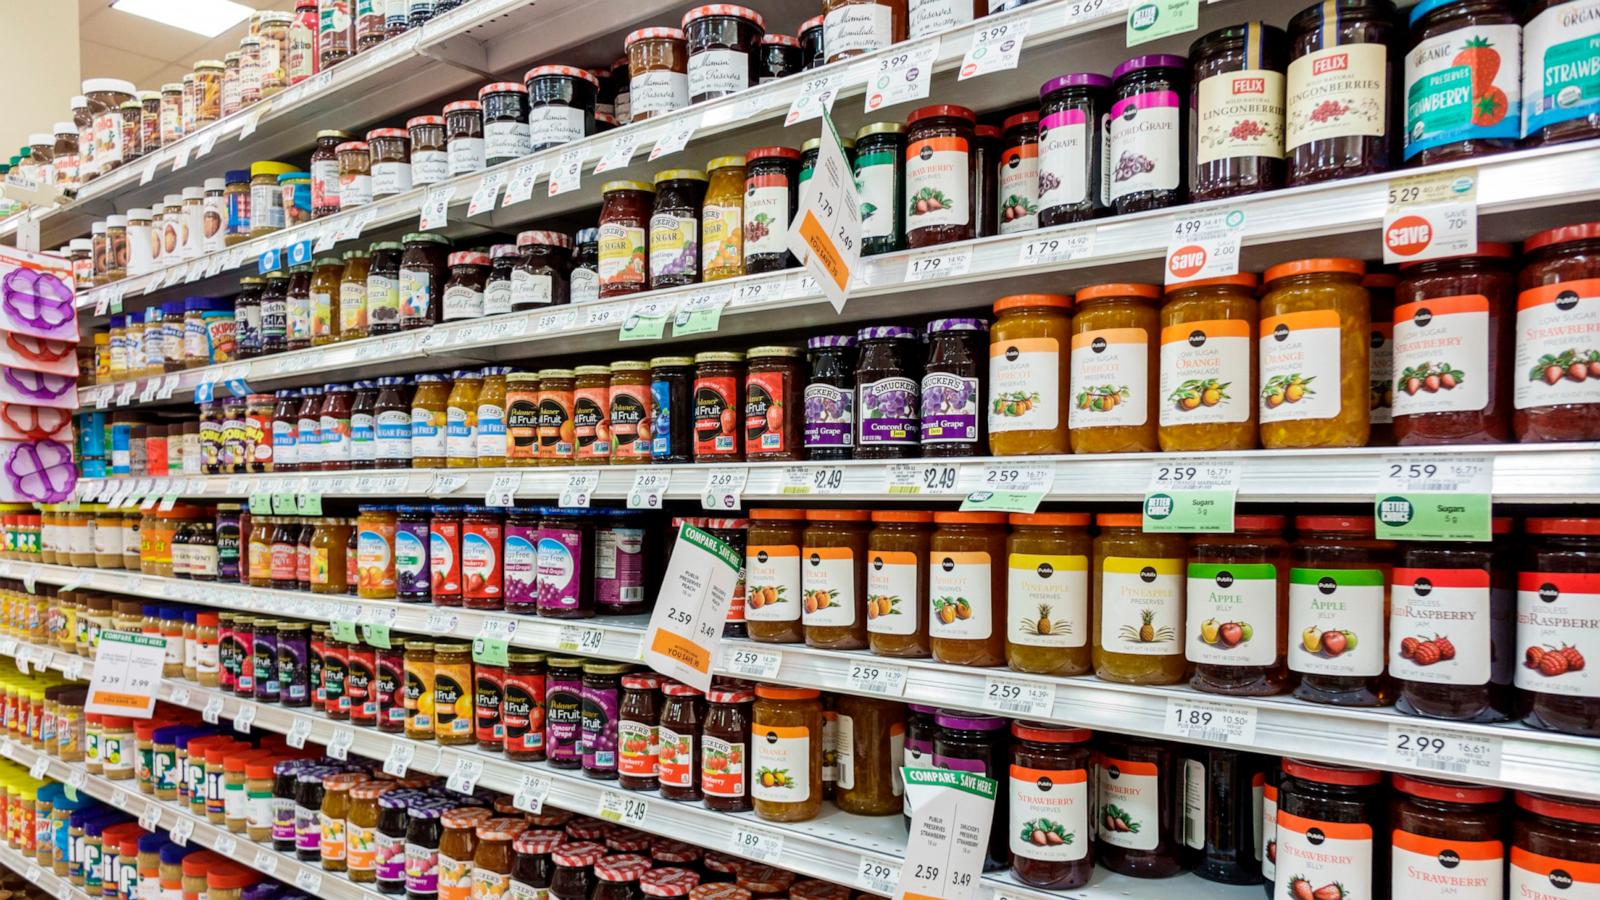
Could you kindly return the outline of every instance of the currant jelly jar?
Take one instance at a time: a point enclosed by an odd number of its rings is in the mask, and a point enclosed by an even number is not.
[[[787,248],[788,224],[796,213],[799,191],[800,150],[782,146],[768,146],[751,149],[745,156],[746,174],[743,215],[744,231],[743,249],[745,274],[759,274],[779,271],[797,263]]]
[[[1394,551],[1393,542],[1374,538],[1374,519],[1369,516],[1296,516],[1297,539],[1292,547],[1289,594],[1289,668],[1302,676],[1293,696],[1303,700],[1337,706],[1383,706],[1392,700],[1391,682],[1384,674],[1388,596]]]
[[[1194,172],[1190,189],[1192,201],[1213,200],[1279,188],[1284,180],[1284,99],[1288,41],[1283,30],[1255,20],[1215,30],[1192,43],[1189,55],[1193,68],[1192,114],[1195,118]]]
[[[1103,135],[1112,81],[1099,73],[1071,73],[1047,81],[1040,88],[1040,118],[1038,128],[1038,192],[1039,224],[1044,227],[1091,219],[1104,211],[1107,202],[1102,189]]]
[[[1094,734],[1086,729],[1018,721],[1011,724],[1012,741],[1009,771],[1009,842],[1012,872],[1019,881],[1034,887],[1056,890],[1080,887],[1088,882],[1094,867],[1089,776],[1094,770],[1094,753],[1089,744]]]
[[[1327,884],[1335,884],[1345,897],[1388,897],[1390,840],[1375,840],[1386,820],[1380,772],[1286,758],[1281,763],[1284,776],[1279,786],[1276,822],[1275,879],[1268,895],[1275,898],[1303,896]]]
[[[907,246],[914,249],[975,238],[977,234],[974,195],[977,178],[973,148],[976,117],[972,110],[955,105],[934,105],[916,110],[908,117],[905,186]]]
[[[1574,893],[1574,888],[1592,892],[1600,883],[1600,804],[1519,791],[1515,796],[1516,814],[1512,827],[1509,876],[1509,895],[1513,897],[1563,897]]]
[[[1443,782],[1394,774],[1389,779],[1398,796],[1391,807],[1393,898],[1403,898],[1436,895],[1504,897],[1506,854],[1505,791],[1499,788]],[[1511,895],[1526,898],[1525,892]]]
[[[1134,57],[1117,66],[1113,73],[1112,105],[1107,123],[1106,159],[1108,199],[1118,214],[1163,208],[1185,202],[1187,190],[1189,126],[1189,80],[1187,60],[1177,55],[1157,55]]]
[[[1395,68],[1397,15],[1391,0],[1322,0],[1304,8],[1289,21],[1288,32],[1290,45],[1285,104],[1286,183],[1290,187],[1388,171],[1399,117],[1390,97]]]
[[[1584,651],[1600,645],[1595,639],[1600,630],[1591,611],[1600,599],[1600,519],[1572,518],[1530,518],[1523,526],[1529,536],[1517,582],[1517,645],[1515,681],[1525,722],[1536,727],[1591,736],[1600,734],[1600,683],[1587,667]]]
[[[1600,434],[1600,221],[1554,228],[1534,235],[1523,242],[1525,265],[1519,274],[1513,378],[1513,430],[1519,442],[1595,440]]]
[[[1405,57],[1403,91],[1405,99],[1404,158],[1408,165],[1422,165],[1481,156],[1512,149],[1522,132],[1520,86],[1522,30],[1520,26],[1520,5],[1502,0],[1424,0],[1410,9],[1411,42]]]
[[[1283,535],[1284,517],[1272,515],[1237,515],[1232,534],[1200,534],[1191,539],[1187,564],[1186,658],[1196,666],[1189,686],[1210,693],[1247,696],[1281,694],[1290,682],[1285,662],[1288,625],[1289,546]]]
[[[855,376],[857,391],[855,418],[857,423],[855,459],[891,459],[917,457],[920,437],[918,382],[920,354],[916,329],[898,326],[876,326],[863,329],[857,334],[859,356]]]

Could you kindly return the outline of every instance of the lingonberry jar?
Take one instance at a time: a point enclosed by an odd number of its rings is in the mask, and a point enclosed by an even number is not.
[[[1284,31],[1259,21],[1250,21],[1216,30],[1193,42],[1188,56],[1193,67],[1192,114],[1195,123],[1194,166],[1190,188],[1192,201],[1222,199],[1281,187],[1284,176],[1284,75],[1287,64],[1288,42]]]
[[[1291,187],[1388,171],[1399,121],[1397,104],[1391,98],[1391,85],[1396,75],[1396,11],[1390,0],[1321,0],[1304,8],[1289,21],[1288,32],[1290,45],[1285,106],[1286,185]]]

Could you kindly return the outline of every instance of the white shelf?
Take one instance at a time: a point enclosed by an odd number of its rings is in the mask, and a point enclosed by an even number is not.
[[[726,640],[716,672],[734,677],[752,677],[732,664],[733,650],[753,650],[776,659],[776,674],[758,680],[868,696],[886,696],[912,703],[1040,720],[1150,737],[1181,739],[1169,731],[1173,702],[1206,701],[1254,719],[1254,739],[1234,744],[1185,738],[1180,740],[1436,777],[1454,777],[1511,788],[1550,791],[1600,799],[1600,740],[1532,729],[1519,725],[1480,725],[1403,716],[1389,709],[1342,709],[1285,698],[1226,698],[1181,688],[1118,685],[1087,676],[1064,678],[878,657],[865,652],[849,652]],[[470,641],[493,619],[512,622],[510,644],[539,650],[638,662],[646,621],[644,616],[563,621],[343,597],[330,599],[304,593],[48,566],[26,567],[0,562],[0,577],[31,577],[43,582],[317,621],[383,622],[397,632],[453,636]],[[1392,727],[1432,729],[1459,738],[1487,740],[1499,748],[1501,764],[1494,775],[1448,773],[1400,759],[1391,751]],[[1054,691],[1049,713],[1016,715],[986,705],[992,678]],[[885,672],[903,670],[903,690],[885,694],[852,677],[852,669],[863,666]],[[49,665],[73,665],[66,654],[52,652]]]
[[[101,900],[97,897],[92,898],[83,890],[72,885],[67,879],[56,876],[51,869],[41,866],[34,860],[4,844],[0,844],[0,865],[20,875],[27,881],[39,887],[46,893],[60,900]]]

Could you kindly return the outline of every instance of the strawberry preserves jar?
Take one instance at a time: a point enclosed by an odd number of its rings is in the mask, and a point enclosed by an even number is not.
[[[1509,896],[1520,898],[1548,898],[1578,896],[1600,890],[1600,805],[1523,792],[1514,795],[1517,812],[1512,831],[1509,876]]]
[[[1585,651],[1600,647],[1600,622],[1593,613],[1600,598],[1600,518],[1529,518],[1524,524],[1530,541],[1517,582],[1517,644],[1515,681],[1527,725],[1583,735],[1600,735],[1600,681],[1586,665]]]
[[[1523,31],[1523,67],[1521,85],[1523,142],[1532,145],[1578,140],[1600,135],[1600,90],[1593,79],[1597,40],[1600,36],[1600,0],[1534,0],[1529,7]]]
[[[1275,883],[1267,886],[1269,898],[1388,898],[1388,840],[1373,840],[1385,818],[1380,772],[1286,758],[1282,762],[1284,777],[1279,785],[1275,832],[1275,854],[1269,842],[1269,856],[1275,857]]]
[[[1505,860],[1503,789],[1436,781],[1394,774],[1389,778],[1398,795],[1392,809],[1392,898],[1435,896],[1469,898],[1499,898],[1504,896]],[[1533,895],[1517,892],[1519,898]]]
[[[1404,157],[1408,165],[1423,165],[1484,155],[1513,148],[1521,130],[1519,85],[1522,32],[1518,16],[1520,5],[1503,0],[1422,0],[1410,10],[1411,46],[1405,57],[1403,95],[1405,104]]]
[[[1513,378],[1513,431],[1520,442],[1572,441],[1600,439],[1600,221],[1555,228],[1533,235],[1524,242],[1525,266],[1519,273]]]
[[[1058,890],[1084,886],[1093,872],[1094,864],[1088,778],[1093,770],[1092,732],[1086,729],[1018,721],[1011,724],[1012,742],[1009,769],[1009,839],[1013,875],[1029,886]]]

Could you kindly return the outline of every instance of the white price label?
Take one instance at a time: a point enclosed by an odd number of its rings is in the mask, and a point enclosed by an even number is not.
[[[150,159],[141,172],[140,180],[139,182],[140,186],[148,185],[154,179],[157,168],[160,162],[160,157],[155,157]]]
[[[572,625],[562,625],[558,637],[558,650],[565,652],[576,652],[586,654],[599,653],[604,637],[602,629]]]
[[[449,206],[455,190],[452,186],[432,188],[425,197],[420,209],[419,228],[424,231],[441,228],[447,224]]]
[[[425,624],[425,633],[440,635],[453,634],[459,619],[456,615],[439,611],[429,612]]]
[[[550,779],[541,776],[524,774],[521,778],[519,785],[512,797],[513,805],[517,808],[533,814],[540,813],[551,787]]]
[[[251,726],[255,720],[258,708],[255,703],[246,702],[241,704],[233,719],[233,730],[242,733],[249,733]]]
[[[721,668],[731,674],[762,681],[772,680],[776,677],[782,662],[781,651],[739,646],[732,646],[724,650]]]
[[[514,169],[501,201],[502,208],[531,199],[533,187],[537,180],[540,173],[538,164],[534,162],[524,162]]]
[[[177,374],[169,374],[162,379],[155,399],[164,400],[170,399],[180,383],[180,376]]]
[[[467,212],[468,217],[477,216],[480,212],[491,211],[495,208],[496,201],[500,190],[507,182],[509,178],[509,172],[498,170],[486,174],[482,177],[470,200]]]
[[[213,850],[224,857],[230,857],[237,849],[237,841],[231,834],[219,833],[213,842]]]
[[[861,856],[855,884],[865,890],[877,894],[891,895],[895,893],[899,881],[900,869],[897,864],[885,862],[866,856]]]
[[[213,695],[208,700],[205,706],[202,710],[202,720],[211,724],[218,724],[224,703],[223,697],[219,695]]]
[[[593,498],[593,494],[599,482],[599,472],[592,468],[586,469],[580,468],[568,474],[566,484],[559,496],[558,505],[563,508],[588,508]]]
[[[824,111],[830,111],[838,92],[844,83],[845,72],[837,72],[808,79],[801,87],[785,117],[785,127],[820,117]]]
[[[1248,746],[1254,743],[1257,724],[1257,711],[1254,707],[1215,701],[1173,697],[1168,700],[1164,729],[1165,734],[1189,740],[1232,745]]]
[[[454,493],[462,488],[468,482],[468,476],[462,474],[442,473],[435,474],[428,490],[429,497],[443,497]]]
[[[162,807],[158,802],[150,801],[144,808],[138,820],[141,827],[146,831],[155,831],[159,825],[162,813]]]
[[[1044,718],[1050,716],[1055,704],[1056,687],[1053,683],[1019,680],[989,675],[986,680],[984,692],[984,708],[1013,716],[1025,716],[1029,718]]]
[[[275,874],[280,857],[269,849],[258,849],[250,867],[266,875],[271,876]]]
[[[845,469],[843,466],[810,466],[798,465],[784,467],[781,492],[786,495],[819,495],[843,493]]]
[[[327,755],[335,759],[344,760],[348,758],[350,748],[356,736],[352,728],[337,728],[326,745]]]
[[[699,124],[699,116],[691,114],[669,126],[658,138],[647,160],[652,162],[664,156],[682,151],[688,144]]]
[[[738,509],[742,502],[742,493],[748,479],[748,468],[741,466],[712,467],[708,474],[701,495],[702,505],[705,510],[730,511]]]
[[[970,269],[972,254],[971,247],[953,250],[939,251],[913,256],[908,261],[904,281],[916,282],[944,278],[953,278],[967,274]]]
[[[300,749],[304,747],[310,734],[312,725],[309,719],[297,717],[286,737],[286,742],[291,748]]]
[[[317,230],[313,246],[313,253],[325,252],[333,249],[337,241],[337,237],[341,222],[329,222]]]
[[[144,382],[143,387],[139,394],[139,402],[144,403],[148,403],[154,400],[160,389],[161,379],[150,379]]]
[[[1406,723],[1390,725],[1388,737],[1389,758],[1392,765],[1470,780],[1498,780],[1501,772],[1502,738],[1488,735],[1455,733],[1447,730]]]
[[[638,471],[628,495],[627,506],[631,509],[662,509],[663,495],[669,487],[672,472],[646,468]]]
[[[864,109],[865,113],[873,113],[886,107],[927,97],[930,91],[934,65],[939,49],[939,39],[933,38],[914,46],[904,48],[878,60],[876,66],[868,76]]]
[[[72,656],[65,665],[63,669],[64,676],[69,680],[78,680],[82,679],[87,661],[84,657]]]
[[[603,820],[636,828],[642,827],[647,820],[648,812],[648,803],[644,798],[635,794],[626,794],[616,791],[606,790],[601,793],[597,809],[597,816]]]
[[[980,29],[973,37],[973,42],[964,56],[959,69],[958,80],[966,80],[995,72],[1013,69],[1017,67],[1030,24],[1030,19],[1017,19],[1012,21]]]
[[[308,868],[301,868],[297,873],[294,880],[296,887],[313,897],[319,897],[323,879],[322,873]]]
[[[521,472],[500,473],[494,476],[485,498],[485,505],[492,507],[510,507],[515,505],[516,494],[520,487],[523,476]]]
[[[629,164],[644,136],[641,130],[626,130],[617,135],[607,150],[595,164],[591,174],[598,175],[608,171],[625,167]]]
[[[582,147],[573,147],[562,152],[550,174],[547,186],[547,196],[552,197],[579,189],[582,173],[583,151]]]
[[[1019,246],[1018,266],[1038,265],[1064,262],[1088,257],[1094,254],[1096,231],[1092,228],[1044,237],[1038,237],[1024,242]]]
[[[1394,178],[1389,182],[1388,203],[1382,231],[1385,264],[1393,264],[1467,255],[1478,251],[1476,191],[1479,173],[1473,168]]]
[[[1175,216],[1166,254],[1166,284],[1171,285],[1195,280],[1233,275],[1239,272],[1240,250],[1247,216],[1242,208],[1226,208],[1205,211],[1194,216]]]
[[[777,864],[782,856],[784,840],[782,835],[738,825],[729,837],[728,851],[735,856],[771,864]]]
[[[191,693],[188,687],[181,686],[176,686],[172,688],[168,701],[175,705],[182,706],[187,706],[191,697]]]
[[[41,752],[33,761],[29,769],[29,776],[37,780],[43,779],[48,771],[50,763],[50,757]]]
[[[903,666],[883,664],[873,661],[851,661],[846,685],[853,691],[867,693],[888,697],[898,697],[904,695],[908,670]]]
[[[132,402],[139,388],[139,381],[129,381],[123,383],[116,396],[116,404],[119,406],[125,406]]]
[[[1438,456],[1430,454],[1392,454],[1383,456],[1378,493],[1396,492],[1407,493],[1429,492],[1490,494],[1493,486],[1493,459],[1488,456]]]
[[[415,742],[408,740],[399,740],[392,744],[382,766],[382,772],[398,778],[404,778],[415,755],[416,746]]]
[[[192,836],[195,824],[192,819],[184,818],[179,818],[170,829],[169,836],[172,842],[185,847]]]

